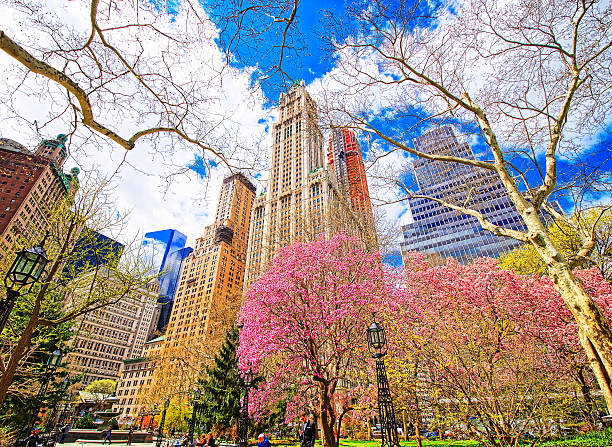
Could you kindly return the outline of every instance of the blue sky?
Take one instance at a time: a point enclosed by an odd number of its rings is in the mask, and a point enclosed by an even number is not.
[[[320,35],[323,30],[322,22],[325,11],[330,10],[337,14],[342,14],[346,2],[341,0],[311,0],[300,2],[295,24],[297,33],[303,40],[302,45],[306,50],[299,53],[291,52],[287,55],[284,68],[292,79],[304,79],[307,85],[322,77],[334,68],[334,61],[323,47]],[[589,159],[592,165],[604,163],[609,171],[612,166],[608,159],[612,142],[612,128],[609,128],[597,138],[592,139],[593,146],[589,148],[583,148],[581,159]],[[269,58],[259,59],[260,53],[250,53],[239,46],[235,51],[245,57],[241,61],[242,66],[264,65],[274,61],[275,54]],[[278,97],[280,77],[276,77],[263,83],[262,88],[268,100],[269,106],[273,107]],[[566,158],[561,158],[559,162],[559,170],[570,176],[576,169],[573,163],[578,159],[573,155],[567,152]],[[479,158],[490,156],[488,149],[481,138],[477,136],[470,142],[473,149]],[[566,211],[571,213],[573,205],[572,201],[560,194],[555,197]],[[398,127],[410,127],[418,121],[416,117],[401,118],[400,126],[397,121],[393,124]],[[537,184],[541,181],[536,170],[527,170],[527,177],[532,184]],[[595,201],[600,200],[607,200],[605,193],[594,193],[591,198]],[[519,167],[527,167],[527,160],[515,160]],[[365,157],[368,151],[368,146],[362,139],[362,148]],[[457,127],[462,127],[470,133],[478,129],[469,129],[456,122]],[[425,130],[425,126],[415,129],[415,135]],[[385,117],[379,123],[385,131]],[[421,110],[415,110],[416,114],[423,116],[425,112]],[[539,157],[539,161],[543,166],[543,157]],[[375,137],[372,141],[380,143]],[[349,35],[351,30],[345,30]]]

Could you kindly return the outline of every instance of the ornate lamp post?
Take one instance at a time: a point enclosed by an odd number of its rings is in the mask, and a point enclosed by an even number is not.
[[[157,441],[156,443],[156,447],[160,447],[162,442],[162,436],[164,425],[166,414],[168,408],[170,403],[170,399],[166,399],[164,403],[163,411],[162,413],[162,417],[159,428]]]
[[[157,410],[157,404],[154,404],[153,408],[150,413],[147,414],[150,416],[150,417],[148,426],[147,431],[151,432],[151,429],[154,418],[155,415],[160,414],[159,410]]]
[[[249,423],[248,408],[248,402],[249,388],[251,387],[253,378],[253,373],[251,368],[250,368],[245,372],[241,375],[245,388],[245,394],[241,406],[238,427],[238,447],[247,447],[248,441],[248,427]]]
[[[40,390],[35,399],[31,411],[32,411],[28,422],[23,429],[22,436],[27,437],[31,431],[37,416],[38,411],[46,393],[50,380],[60,363],[63,355],[59,349],[55,349],[48,358],[43,379]],[[19,439],[15,445],[19,445]]]
[[[44,440],[43,445],[46,445],[51,435],[51,431],[53,430],[56,416],[59,407],[61,407],[64,401],[70,382],[67,377],[62,380],[61,385],[61,389],[63,393],[62,399],[59,405],[55,405],[52,415],[49,419],[45,428],[45,436]],[[60,419],[62,414],[60,412]]]
[[[64,401],[58,422],[61,425],[64,421],[66,417],[66,413],[69,409],[70,407],[70,403],[72,399],[73,395],[72,393],[67,393],[65,397]]]
[[[382,436],[381,447],[400,447],[393,405],[383,358],[387,354],[386,340],[386,336],[383,328],[374,320],[367,330],[368,345],[371,356],[376,360],[376,370],[378,393],[379,415],[381,426],[381,434]]]
[[[4,279],[4,284],[6,288],[6,297],[0,301],[0,333],[4,329],[14,305],[22,290],[30,287],[39,280],[48,262],[44,248],[44,244],[48,234],[48,232],[39,245],[17,252],[16,257],[8,271]]]
[[[195,388],[193,395],[193,407],[192,414],[189,427],[188,438],[189,446],[191,446],[193,442],[193,439],[195,428],[196,417],[198,409],[200,397],[201,397],[201,388]]]

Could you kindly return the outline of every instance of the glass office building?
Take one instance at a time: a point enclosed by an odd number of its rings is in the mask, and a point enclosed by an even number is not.
[[[158,302],[161,306],[159,317],[157,324],[157,330],[163,332],[168,323],[174,302],[177,286],[184,259],[194,250],[190,247],[185,247],[187,239],[186,235],[175,229],[168,229],[164,230],[146,233],[143,243],[146,253],[151,259],[154,266],[159,274],[160,288],[159,298]]]
[[[409,198],[413,222],[402,227],[404,241],[401,245],[403,256],[411,251],[415,251],[441,258],[454,258],[461,263],[467,263],[478,257],[496,257],[522,244],[522,242],[504,237],[498,237],[483,229],[476,218],[453,210],[428,199],[420,198]],[[457,205],[467,204],[470,208],[480,211],[487,220],[502,227],[521,231],[525,229],[521,217],[512,203],[496,173],[476,167],[454,163],[435,161],[420,158],[414,162],[414,174],[419,187],[414,195],[435,197]],[[415,148],[425,153],[458,156],[475,160],[474,153],[468,144],[458,141],[451,126],[442,126],[414,139]]]

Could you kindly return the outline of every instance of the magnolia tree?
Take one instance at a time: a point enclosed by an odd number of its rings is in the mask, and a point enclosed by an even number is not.
[[[406,273],[407,292],[389,306],[385,324],[389,329],[390,356],[397,362],[404,360],[404,368],[390,368],[391,384],[400,388],[407,385],[402,374],[411,371],[410,365],[417,365],[421,373],[410,376],[414,387],[412,409],[420,410],[418,400],[429,402],[427,411],[438,416],[437,423],[442,427],[458,430],[489,445],[500,446],[517,446],[522,432],[529,431],[543,435],[551,431],[550,422],[562,418],[575,391],[570,378],[576,378],[575,369],[577,365],[586,365],[588,359],[579,348],[577,324],[550,280],[546,277],[526,276],[499,269],[495,261],[484,258],[466,266],[451,262],[444,266],[432,267],[418,254],[408,258]],[[589,294],[607,316],[612,310],[612,287],[594,270],[577,273]]]
[[[596,1],[551,1],[529,0],[518,3],[475,0],[461,2],[367,1],[348,1],[346,14],[329,14],[325,29],[336,67],[320,82],[318,103],[330,126],[357,128],[377,141],[369,153],[377,166],[393,159],[387,168],[378,170],[382,179],[402,198],[414,196],[474,217],[485,230],[530,244],[547,268],[547,272],[580,327],[583,348],[588,355],[609,408],[612,408],[612,329],[572,270],[585,265],[596,245],[596,229],[589,225],[578,225],[550,204],[559,193],[575,198],[576,212],[587,210],[593,198],[610,189],[609,153],[596,154],[597,146],[589,150],[594,135],[607,135],[610,118],[610,69],[612,55],[611,8]],[[485,193],[478,184],[467,184],[461,197],[443,192],[419,193],[409,186],[409,172],[393,168],[414,157],[434,163],[442,172],[450,163],[498,179],[522,220],[523,229],[510,226],[485,214],[481,202],[473,198]],[[450,122],[485,144],[477,159],[467,153],[436,153],[413,145],[411,139],[427,126]],[[553,240],[542,215],[544,210],[573,228],[580,238],[579,248],[568,257]]]
[[[238,318],[244,325],[240,335],[240,347],[238,352],[242,369],[253,367],[266,381],[254,394],[254,412],[257,417],[281,399],[294,396],[287,406],[287,418],[294,418],[300,411],[308,408],[319,417],[324,446],[337,447],[342,416],[352,408],[352,402],[367,379],[363,376],[367,358],[365,330],[371,321],[372,313],[388,300],[395,301],[401,292],[390,274],[383,269],[378,255],[363,252],[356,240],[340,234],[330,239],[321,238],[311,243],[296,243],[280,250],[267,272],[254,283],[247,294]]]

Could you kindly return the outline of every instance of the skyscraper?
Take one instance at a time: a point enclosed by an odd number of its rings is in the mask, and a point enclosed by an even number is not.
[[[352,208],[363,221],[368,228],[368,232],[374,237],[376,236],[375,226],[363,157],[359,143],[353,131],[348,129],[342,129],[334,128],[330,136],[328,154],[328,166],[335,174],[338,184],[342,191],[350,197]]]
[[[451,257],[462,263],[467,263],[478,257],[495,257],[522,244],[514,239],[495,236],[489,231],[483,230],[476,218],[456,211],[425,198],[410,198],[409,203],[414,221],[402,227],[403,231],[404,241],[401,245],[403,255],[412,250],[445,258]],[[521,217],[514,207],[502,183],[494,172],[467,165],[430,160],[419,158],[414,163],[414,172],[418,185],[415,195],[435,197],[454,204],[465,205],[481,212],[488,221],[503,227],[523,231],[524,227]],[[414,139],[415,149],[430,154],[457,156],[469,159],[475,159],[474,153],[468,144],[457,140],[452,127],[444,126],[430,131]]]
[[[234,323],[236,313],[241,303],[242,289],[252,205],[256,187],[243,175],[238,173],[224,179],[221,190],[214,221],[211,225],[205,227],[203,236],[197,239],[195,249],[184,261],[175,297],[175,303],[170,317],[150,391],[152,399],[161,399],[177,391],[176,387],[191,386],[201,373],[200,366],[214,355],[225,335],[225,330]]]
[[[33,153],[24,146],[12,140],[0,138],[0,262],[6,254],[12,252],[19,236],[31,241],[38,240],[48,224],[47,220],[54,205],[60,198],[75,192],[78,187],[78,168],[72,168],[69,175],[60,170],[67,156],[66,135],[60,134],[53,140],[43,140]]]
[[[187,236],[175,229],[162,230],[146,233],[143,243],[147,248],[155,266],[158,270],[160,283],[160,293],[159,302],[161,306],[159,317],[156,323],[157,331],[163,332],[167,326],[173,306],[176,289],[184,259],[194,250],[190,247],[186,247]]]
[[[190,246],[171,252],[166,259],[164,266],[163,272],[160,276],[160,294],[158,302],[161,304],[161,308],[159,318],[157,322],[157,331],[164,332],[169,321],[175,298],[181,271],[185,260],[194,250]]]
[[[295,85],[285,94],[281,94],[279,101],[279,119],[272,129],[271,163],[266,190],[256,198],[250,232],[245,287],[249,286],[264,271],[278,249],[298,240],[305,241],[313,240],[320,234],[332,235],[340,231],[346,231],[364,236],[367,232],[352,209],[349,196],[339,189],[333,174],[325,167],[325,160],[323,136],[318,126],[318,118],[315,103],[306,90],[303,80],[299,85]]]

